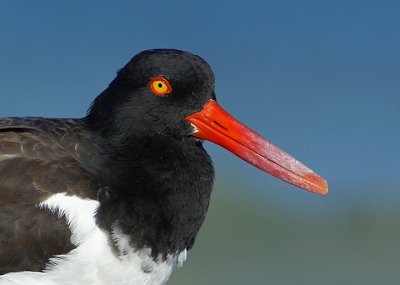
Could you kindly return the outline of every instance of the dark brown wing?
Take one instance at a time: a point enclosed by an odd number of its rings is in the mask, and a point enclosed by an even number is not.
[[[79,121],[55,120],[46,120],[41,118],[23,119],[0,119],[0,275],[8,272],[25,270],[36,271],[43,270],[49,258],[55,255],[68,253],[75,246],[70,243],[71,233],[64,218],[58,218],[57,214],[51,214],[47,210],[38,208],[37,204],[45,200],[53,194],[64,192],[86,198],[96,199],[99,186],[92,174],[85,170],[77,160],[75,151],[81,129]]]

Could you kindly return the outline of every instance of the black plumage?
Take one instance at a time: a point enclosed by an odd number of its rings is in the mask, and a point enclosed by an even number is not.
[[[36,206],[55,193],[66,193],[84,198],[96,199],[101,202],[96,217],[97,225],[109,232],[117,224],[125,234],[129,235],[135,248],[150,247],[154,257],[175,253],[192,246],[207,211],[214,177],[214,172],[210,158],[202,147],[202,142],[191,135],[193,128],[189,122],[183,120],[187,115],[200,110],[208,99],[214,99],[214,76],[208,64],[200,58],[189,53],[176,50],[150,50],[137,55],[120,71],[107,89],[96,98],[86,117],[79,119],[10,118],[0,120],[0,218],[0,260],[0,273],[24,270],[38,271],[43,270],[50,257],[57,254],[65,254],[75,247],[70,243],[70,231],[64,220]],[[149,87],[149,79],[160,74],[168,79],[174,91],[167,96],[158,96],[152,93]],[[32,217],[28,223],[24,222],[28,217]]]

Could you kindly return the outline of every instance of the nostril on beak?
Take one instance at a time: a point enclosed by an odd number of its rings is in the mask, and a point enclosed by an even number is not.
[[[225,131],[227,131],[227,128],[222,125],[216,121],[213,121],[212,123],[213,125],[218,127],[224,130]]]

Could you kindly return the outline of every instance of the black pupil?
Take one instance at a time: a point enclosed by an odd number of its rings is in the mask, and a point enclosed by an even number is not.
[[[162,83],[158,83],[158,87],[161,88],[162,88],[163,84]]]

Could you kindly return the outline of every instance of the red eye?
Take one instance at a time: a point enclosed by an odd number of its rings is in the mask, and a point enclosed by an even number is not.
[[[151,90],[155,95],[159,96],[163,96],[168,94],[172,92],[172,89],[167,79],[161,76],[155,76],[157,77],[153,77],[150,81],[150,86]]]

